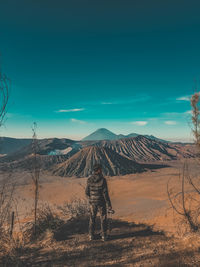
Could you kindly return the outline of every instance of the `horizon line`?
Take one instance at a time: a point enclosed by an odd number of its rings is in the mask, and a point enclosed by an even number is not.
[[[174,138],[168,138],[151,135],[159,139],[161,139],[165,141],[173,142],[190,143],[194,143],[194,140],[193,142],[192,138]],[[87,136],[79,138],[75,138],[71,136],[69,137],[64,136],[62,137],[55,136],[47,137],[41,136],[43,137],[38,137],[38,140],[51,139],[55,139],[53,138],[60,139],[68,139],[74,141],[81,141]],[[26,137],[20,136],[22,137],[12,136],[0,136],[0,138],[4,138],[19,139],[34,139],[31,137]],[[137,134],[143,136],[147,135],[149,134]],[[129,137],[124,137],[124,140],[126,138],[131,138]],[[105,140],[107,139],[103,139],[101,140]],[[95,141],[96,140],[92,140],[91,141]],[[123,139],[123,138],[121,138],[119,139]],[[90,140],[88,140],[86,141],[90,141]],[[97,139],[96,141],[98,141]]]

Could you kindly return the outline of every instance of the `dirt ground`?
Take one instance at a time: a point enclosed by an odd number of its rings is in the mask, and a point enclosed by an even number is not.
[[[88,241],[88,220],[84,221],[78,220],[71,223],[66,222],[60,236],[54,234],[54,238],[52,232],[46,233],[39,241],[24,248],[20,253],[17,259],[0,262],[0,266],[125,266],[146,267],[153,266],[157,267],[178,266],[200,266],[200,259],[199,255],[200,243],[200,236],[189,233],[183,235],[177,234],[177,218],[170,208],[167,192],[167,183],[170,178],[170,184],[179,187],[180,183],[179,175],[184,162],[170,162],[168,167],[153,170],[142,173],[116,177],[107,177],[110,196],[115,213],[112,219],[112,228],[110,240],[104,243],[98,238],[92,243]],[[65,202],[70,202],[74,199],[85,199],[85,192],[86,178],[63,178],[49,175],[48,173],[42,173],[40,181],[39,199],[39,205],[49,204],[52,206],[62,206]],[[19,216],[23,220],[33,207],[33,189],[30,174],[25,172],[16,172],[14,178],[17,181],[16,194]],[[75,229],[72,234],[71,228]]]
[[[173,183],[177,182],[180,170],[181,162],[171,163],[171,166],[142,173],[122,176],[107,177],[108,185],[113,208],[115,212],[114,218],[121,219],[131,222],[142,223],[147,223],[155,226],[156,229],[165,230],[169,232],[174,230],[173,229],[174,224],[172,215],[169,209],[169,203],[167,193],[167,183],[170,177]],[[52,176],[47,173],[42,173],[41,178],[40,189],[39,194],[40,204],[63,205],[63,203],[68,202],[74,199],[85,199],[85,192],[86,178],[64,178],[56,176]],[[18,200],[18,210],[21,216],[25,215],[33,206],[33,190],[30,173],[16,173],[17,187],[16,195]]]

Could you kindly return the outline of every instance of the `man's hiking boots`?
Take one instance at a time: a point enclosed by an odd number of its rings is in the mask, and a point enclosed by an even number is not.
[[[102,238],[101,238],[103,242],[104,242],[108,240],[108,237],[106,236],[102,236]]]
[[[102,236],[101,239],[103,242],[107,241],[108,240],[108,236]],[[89,241],[91,241],[95,240],[95,237],[91,235],[89,235]]]
[[[95,239],[94,236],[90,235],[89,236],[89,241],[93,241]]]

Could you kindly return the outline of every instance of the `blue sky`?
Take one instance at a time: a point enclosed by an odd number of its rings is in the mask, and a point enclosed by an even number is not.
[[[79,139],[99,128],[104,127],[116,133],[127,134],[133,132],[144,134],[150,134],[170,140],[179,140],[186,141],[191,138],[190,122],[190,104],[189,99],[199,81],[200,75],[200,30],[199,1],[190,1],[182,0],[178,1],[116,0],[75,0],[71,1],[65,0],[34,0],[8,0],[1,3],[0,14],[0,48],[2,68],[12,81],[12,86],[8,110],[7,118],[0,134],[4,136],[23,137],[31,137],[31,124],[36,121],[38,125],[38,137],[66,137]]]

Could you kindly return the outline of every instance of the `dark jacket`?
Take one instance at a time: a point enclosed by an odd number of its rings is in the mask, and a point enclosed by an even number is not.
[[[102,174],[95,174],[91,176],[90,176],[87,181],[87,184],[85,192],[86,194],[89,198],[89,203],[92,204],[99,205],[103,205],[107,204],[108,207],[111,207],[111,203],[108,192],[107,182],[105,178],[104,178]]]

